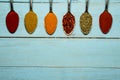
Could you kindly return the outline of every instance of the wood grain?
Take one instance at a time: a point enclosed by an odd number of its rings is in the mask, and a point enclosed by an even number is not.
[[[71,8],[71,12],[75,15],[76,21],[75,29],[72,35],[69,37],[64,34],[62,27],[62,19],[63,15],[67,12],[67,5],[66,0],[54,0],[53,6],[53,10],[54,12],[57,16],[58,20],[58,24],[57,29],[54,35],[50,36],[45,32],[44,25],[44,19],[45,15],[49,12],[49,5],[48,0],[34,0],[33,3],[33,8],[34,12],[38,15],[38,25],[36,30],[34,34],[30,35],[26,32],[24,24],[24,19],[25,15],[29,10],[29,0],[14,0],[14,7],[15,11],[19,14],[20,18],[20,22],[19,27],[16,33],[14,34],[10,34],[7,30],[5,22],[5,18],[10,9],[9,0],[0,0],[0,79],[3,80],[58,80],[119,80],[120,78],[120,48],[120,12],[119,8],[120,4],[120,0],[110,0],[109,9],[110,12],[113,16],[113,23],[111,31],[106,35],[102,34],[100,30],[98,20],[99,20],[99,16],[104,10],[105,5],[105,1],[103,0],[90,0],[89,11],[93,17],[93,23],[91,32],[89,35],[85,36],[81,33],[79,25],[79,19],[82,13],[84,12],[85,8],[85,1],[83,0],[73,0],[72,6]]]
[[[6,67],[4,68],[0,68],[0,75],[1,73],[0,78],[3,80],[92,80],[90,79],[95,80],[119,80],[120,78],[120,69],[105,69],[93,68],[95,69],[89,68],[47,68],[31,67],[27,68],[21,67],[23,68],[14,67],[12,68]]]

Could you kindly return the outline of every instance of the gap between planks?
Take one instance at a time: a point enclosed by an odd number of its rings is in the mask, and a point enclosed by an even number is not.
[[[112,40],[120,40],[120,37],[45,37],[33,36],[34,37],[30,36],[31,37],[27,36],[0,36],[0,39],[103,39],[107,40],[105,39]]]
[[[0,68],[59,68],[57,69],[62,68],[66,68],[73,69],[71,68],[77,69],[75,68],[82,69],[120,69],[120,67],[81,67],[77,66],[79,67],[71,66],[65,66],[67,67],[61,66],[0,66]]]
[[[13,1],[13,3],[31,3],[27,1],[25,1],[27,2],[23,1]],[[10,1],[0,1],[0,3],[10,3]],[[48,2],[32,2],[35,3],[50,3]],[[71,2],[74,3],[82,3],[78,1],[73,1],[75,2]],[[55,3],[67,3],[65,2],[52,2]]]
[[[31,3],[28,1],[13,1],[13,3]],[[76,0],[71,3],[83,3],[83,1],[78,1]],[[33,3],[50,3],[48,2],[44,2],[38,1],[34,2],[33,0]],[[0,1],[0,3],[10,3],[10,1]],[[67,3],[65,2],[55,2],[55,1],[52,3]],[[114,3],[120,3],[120,2],[111,2]]]

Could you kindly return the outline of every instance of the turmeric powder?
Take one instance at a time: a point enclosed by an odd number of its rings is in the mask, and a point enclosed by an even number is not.
[[[26,29],[29,34],[32,34],[35,30],[37,26],[37,22],[38,22],[37,16],[33,11],[29,11],[25,16],[25,19],[24,20]]]
[[[57,21],[58,23],[56,15],[52,12],[49,12],[46,16],[44,20],[44,24],[46,32],[50,35],[51,35],[55,32],[57,25]]]

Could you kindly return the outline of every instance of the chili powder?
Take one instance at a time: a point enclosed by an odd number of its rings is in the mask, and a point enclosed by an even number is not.
[[[104,11],[100,16],[99,22],[100,24],[100,28],[103,33],[106,34],[110,31],[112,24],[112,16],[108,11]]]
[[[64,30],[67,35],[70,35],[72,32],[74,28],[75,22],[75,17],[69,12],[67,12],[63,17],[62,23],[63,27]]]

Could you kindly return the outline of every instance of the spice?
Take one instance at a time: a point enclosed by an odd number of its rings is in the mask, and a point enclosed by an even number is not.
[[[51,35],[55,32],[57,25],[57,18],[55,14],[53,12],[49,12],[46,16],[44,22],[45,20],[45,26],[46,32],[50,35]]]
[[[69,35],[71,34],[74,28],[75,23],[75,19],[73,15],[69,12],[67,12],[64,16],[62,22],[63,28],[66,34]]]
[[[11,9],[9,13],[7,14],[6,19],[6,24],[7,28],[10,33],[15,33],[18,27],[19,23],[19,18],[18,14],[14,11],[13,4],[13,0],[10,0],[10,7]]]
[[[112,16],[107,10],[103,12],[100,16],[99,22],[100,24],[100,28],[103,33],[106,34],[110,31],[112,23]]]
[[[80,24],[82,33],[86,35],[89,34],[90,30],[91,30],[92,22],[92,16],[87,12],[86,12],[82,14],[80,18]]]
[[[19,17],[17,13],[13,10],[11,10],[6,17],[6,22],[7,28],[10,33],[15,33],[16,29],[17,30],[19,23]]]
[[[105,8],[104,12],[100,15],[99,22],[100,28],[103,33],[106,34],[110,31],[112,24],[112,15],[108,12],[108,8],[109,0],[106,0]]]
[[[81,30],[84,35],[88,35],[91,30],[92,22],[92,16],[89,14],[88,9],[89,4],[89,0],[86,0],[86,7],[85,12],[81,15],[80,20],[80,24]]]
[[[25,21],[24,19],[25,25],[25,27],[28,33],[32,34],[35,30],[37,25],[37,20],[38,22],[37,16],[33,11],[29,11],[25,16]]]

